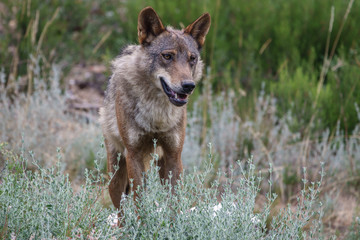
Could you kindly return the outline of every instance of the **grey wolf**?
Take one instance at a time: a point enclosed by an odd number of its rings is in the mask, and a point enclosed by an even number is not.
[[[184,29],[178,30],[171,27],[165,27],[153,8],[147,7],[140,12],[138,18],[138,35],[139,45],[128,45],[112,63],[112,75],[109,81],[103,106],[100,110],[100,121],[103,131],[107,154],[108,171],[115,173],[109,185],[109,193],[115,207],[119,208],[122,195],[129,192],[129,179],[133,179],[133,186],[135,190],[141,182],[142,174],[149,167],[150,155],[153,150],[153,139],[157,139],[157,152],[159,159],[157,163],[160,167],[159,173],[161,178],[168,179],[169,173],[172,172],[171,184],[175,184],[183,170],[181,159],[181,154],[184,142],[186,122],[186,104],[196,85],[202,75],[203,63],[200,57],[200,51],[203,45],[210,26],[210,15],[205,13]],[[115,166],[120,168],[115,172]]]

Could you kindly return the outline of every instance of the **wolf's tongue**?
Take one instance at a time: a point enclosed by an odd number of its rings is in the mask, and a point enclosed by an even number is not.
[[[182,100],[186,100],[187,99],[187,95],[185,94],[176,94],[176,98]]]

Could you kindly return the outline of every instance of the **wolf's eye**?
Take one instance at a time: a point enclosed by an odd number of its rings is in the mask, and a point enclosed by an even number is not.
[[[163,58],[166,60],[171,60],[172,59],[172,55],[170,54],[162,54]]]
[[[195,55],[191,55],[189,61],[190,65],[193,66],[196,62],[196,56]]]

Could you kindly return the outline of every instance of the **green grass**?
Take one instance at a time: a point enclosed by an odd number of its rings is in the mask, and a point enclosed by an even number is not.
[[[38,57],[41,65],[50,69],[52,63],[63,62],[65,74],[74,63],[102,62],[106,64],[119,53],[120,49],[126,44],[137,42],[137,15],[142,8],[149,5],[153,6],[165,23],[179,28],[192,22],[205,11],[212,15],[212,24],[203,53],[206,64],[210,69],[209,80],[215,92],[232,89],[238,94],[245,92],[248,97],[239,102],[240,113],[244,116],[249,112],[249,101],[259,90],[262,83],[266,82],[266,91],[280,99],[280,116],[288,111],[301,112],[304,117],[299,125],[311,125],[315,129],[335,129],[337,121],[341,120],[341,128],[348,132],[353,130],[357,120],[354,111],[354,102],[360,103],[359,78],[360,50],[358,41],[360,34],[358,29],[360,4],[356,0],[349,8],[349,2],[320,0],[290,1],[285,0],[275,1],[216,0],[172,1],[148,1],[138,0],[121,2],[112,0],[104,2],[88,1],[54,0],[45,4],[39,0],[5,0],[1,6],[2,30],[0,37],[0,60],[11,85],[21,77],[27,79],[27,90],[31,93],[32,76],[29,70],[33,65],[30,56]],[[320,77],[324,61],[329,60],[327,75]],[[314,116],[319,121],[314,126],[311,120]],[[321,90],[317,97],[318,83]],[[333,26],[329,35],[329,25]],[[302,127],[296,126],[297,130]]]

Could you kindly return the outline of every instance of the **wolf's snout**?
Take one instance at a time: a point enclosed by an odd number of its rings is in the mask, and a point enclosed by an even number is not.
[[[182,87],[184,92],[187,94],[191,93],[195,87],[195,83],[192,81],[185,81],[183,82],[182,83]]]

